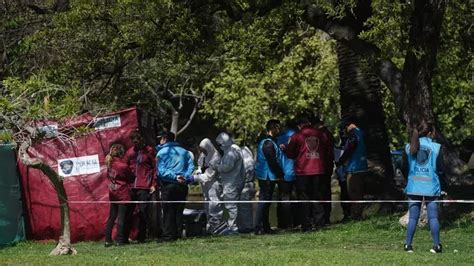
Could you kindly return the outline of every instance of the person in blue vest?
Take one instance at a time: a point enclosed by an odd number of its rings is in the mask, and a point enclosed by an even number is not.
[[[281,157],[281,165],[283,169],[284,173],[284,179],[282,185],[279,186],[279,200],[286,201],[290,201],[295,182],[294,160],[288,158],[284,152],[282,152]],[[277,204],[277,212],[278,228],[286,229],[294,226],[297,219],[294,214],[297,210],[298,204],[294,204],[286,202]],[[276,142],[280,148],[280,149],[284,150],[289,142],[291,136],[296,133],[296,127],[292,121],[288,121],[286,127],[280,134],[277,138]]]
[[[357,125],[357,119],[351,115],[342,120],[341,125],[345,131],[346,137],[343,154],[336,163],[337,166],[344,166],[346,185],[347,183],[347,190],[350,200],[363,200],[364,192],[364,188],[368,171],[368,165],[366,156],[365,133]],[[362,219],[363,205],[359,203],[351,203],[350,217],[354,219]],[[348,219],[345,216],[344,219]]]
[[[175,134],[171,132],[163,132],[159,134],[160,144],[156,146],[157,154],[156,156],[158,181],[160,182],[161,190],[161,200],[166,201],[185,201],[188,193],[188,189],[186,180],[191,178],[194,168],[193,158],[191,157],[190,152],[183,148],[180,144],[175,141]],[[163,237],[157,242],[164,242],[177,240],[182,235],[183,217],[183,212],[185,203],[162,203],[163,215]]]
[[[272,200],[275,185],[278,184],[281,191],[281,189],[285,174],[281,165],[281,157],[282,152],[276,142],[276,138],[280,133],[280,120],[273,119],[266,122],[266,134],[259,139],[257,146],[257,154],[255,172],[259,185],[260,191],[259,196],[259,200],[264,201]],[[255,228],[255,232],[257,235],[262,234],[273,234],[276,232],[270,228],[269,217],[270,203],[258,203],[256,215]]]
[[[442,246],[440,242],[440,231],[438,217],[438,204],[436,201],[441,194],[441,181],[440,177],[444,168],[442,158],[442,146],[434,141],[435,131],[433,125],[425,122],[413,130],[410,143],[406,145],[404,160],[408,179],[405,191],[409,200],[409,219],[407,227],[406,241],[403,249],[408,252],[413,252],[412,242],[420,214],[421,205],[424,199],[427,209],[429,226],[431,233],[433,244],[430,252],[435,253],[442,253]]]

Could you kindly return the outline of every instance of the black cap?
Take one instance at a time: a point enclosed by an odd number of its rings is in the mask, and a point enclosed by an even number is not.
[[[176,136],[175,135],[173,132],[170,132],[166,130],[162,130],[158,133],[157,138],[159,139],[163,137],[164,137],[169,141],[175,141]]]

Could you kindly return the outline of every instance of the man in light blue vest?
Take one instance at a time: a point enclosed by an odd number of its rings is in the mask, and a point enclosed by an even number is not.
[[[259,200],[264,201],[272,200],[273,193],[276,183],[280,184],[284,179],[284,172],[281,165],[282,152],[276,143],[276,138],[280,132],[280,121],[274,119],[267,121],[266,128],[266,134],[259,140],[257,148],[257,158],[255,172],[260,186]],[[257,209],[255,227],[256,234],[273,234],[276,232],[270,228],[269,217],[270,203],[259,203]]]
[[[291,200],[292,191],[294,187],[296,175],[294,169],[294,160],[288,158],[284,152],[282,152],[281,161],[281,165],[283,169],[284,173],[284,179],[281,185],[279,183],[279,200],[286,201]],[[299,204],[284,202],[277,204],[277,212],[278,228],[282,228],[284,229],[293,227],[297,222],[298,208]],[[277,138],[277,143],[280,148],[284,151],[292,135],[296,133],[296,126],[290,125],[293,123],[289,122],[287,124],[287,128],[283,130]]]

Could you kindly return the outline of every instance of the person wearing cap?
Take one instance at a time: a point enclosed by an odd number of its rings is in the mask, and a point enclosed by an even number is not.
[[[296,190],[299,200],[321,200],[320,189],[322,185],[322,180],[327,172],[326,166],[326,162],[332,148],[329,145],[329,141],[322,131],[311,126],[309,119],[303,115],[298,118],[298,125],[299,131],[292,136],[285,151],[288,157],[295,160]],[[318,221],[323,220],[324,212],[321,203],[302,203],[302,232],[312,230],[313,220]],[[322,223],[316,226],[322,226]]]
[[[157,167],[157,174],[161,187],[161,201],[185,201],[188,193],[188,187],[186,181],[192,175],[194,168],[193,160],[188,151],[175,141],[175,134],[171,132],[162,132],[159,134],[160,144],[156,147],[157,153],[156,157]],[[174,241],[181,237],[183,224],[183,212],[185,203],[162,203],[163,215],[163,236],[158,242]]]
[[[126,158],[128,165],[131,171],[135,176],[135,180],[132,184],[131,191],[131,199],[134,201],[149,201],[157,186],[156,175],[156,170],[155,159],[156,153],[153,147],[146,145],[143,137],[138,130],[131,132],[130,138],[133,144],[133,146],[129,148],[125,154],[124,158]],[[148,203],[139,203],[138,206],[139,211],[138,213],[139,217],[137,241],[141,242],[145,241],[147,234],[147,224],[149,220],[148,211],[150,204]],[[134,208],[131,208],[132,213]]]
[[[199,145],[200,155],[198,159],[198,168],[192,176],[186,180],[190,183],[197,182],[201,184],[204,200],[208,202],[204,206],[207,216],[207,232],[212,234],[218,226],[222,223],[223,215],[223,208],[221,203],[215,202],[221,200],[222,186],[217,168],[221,160],[221,156],[209,138],[204,138]]]
[[[239,201],[245,180],[245,170],[242,152],[239,146],[234,143],[230,136],[227,133],[223,132],[217,136],[216,141],[223,152],[221,161],[217,169],[220,174],[223,187],[223,201]],[[224,204],[224,206],[228,212],[228,229],[225,234],[238,234],[237,215],[238,217],[238,204],[234,202],[229,202]]]
[[[348,116],[342,120],[341,125],[343,127],[346,137],[343,153],[335,165],[339,166],[344,165],[345,177],[347,186],[347,190],[350,200],[363,200],[364,190],[364,178],[367,174],[368,170],[368,165],[366,155],[365,134],[357,125],[356,118],[352,116]],[[360,219],[362,216],[363,206],[359,203],[352,203],[350,214],[351,218]]]
[[[273,192],[276,184],[278,184],[280,190],[282,190],[282,185],[285,174],[282,167],[282,152],[276,143],[276,138],[280,133],[280,120],[272,119],[266,123],[266,135],[261,137],[258,143],[257,150],[257,160],[255,169],[260,188],[259,199],[261,201],[267,201],[272,200]],[[257,208],[255,226],[255,234],[274,234],[275,232],[271,228],[269,221],[269,212],[271,203],[259,202]]]

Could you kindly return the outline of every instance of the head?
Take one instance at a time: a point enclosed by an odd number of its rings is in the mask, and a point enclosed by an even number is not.
[[[130,138],[135,148],[140,149],[144,147],[145,145],[144,139],[143,137],[137,129],[130,134]]]
[[[312,118],[311,123],[315,128],[319,128],[324,126],[324,122],[321,117],[320,115],[317,115]]]
[[[231,146],[233,143],[232,139],[231,139],[230,135],[224,132],[222,132],[216,137],[216,141],[218,144],[221,150],[225,150],[226,148]]]
[[[357,120],[355,116],[349,115],[350,116],[346,116],[341,120],[340,124],[340,128],[346,133],[353,129],[357,127]]]
[[[420,137],[427,137],[434,138],[435,136],[435,129],[433,123],[429,122],[422,122],[422,123],[415,127],[412,132],[410,142],[410,152],[412,155],[417,154],[420,145],[419,140]]]
[[[121,158],[124,154],[125,149],[123,144],[118,143],[114,143],[110,146],[109,154],[113,157],[117,157]]]
[[[113,159],[115,157],[122,158],[125,152],[125,148],[124,145],[119,142],[115,142],[111,144],[109,149],[109,153],[105,158],[105,163],[108,168],[111,168]]]
[[[157,137],[159,140],[159,142],[161,145],[166,143],[175,141],[176,140],[176,136],[173,132],[165,131],[161,131]]]
[[[266,124],[266,128],[267,134],[273,137],[275,137],[279,135],[281,131],[281,128],[280,121],[276,119],[270,119]]]
[[[200,142],[199,147],[199,151],[206,155],[206,156],[212,154],[215,150],[215,148],[210,139],[206,138],[205,138]]]
[[[300,129],[306,126],[310,126],[311,124],[311,123],[308,117],[304,115],[302,115],[298,117],[296,121],[298,129]]]

